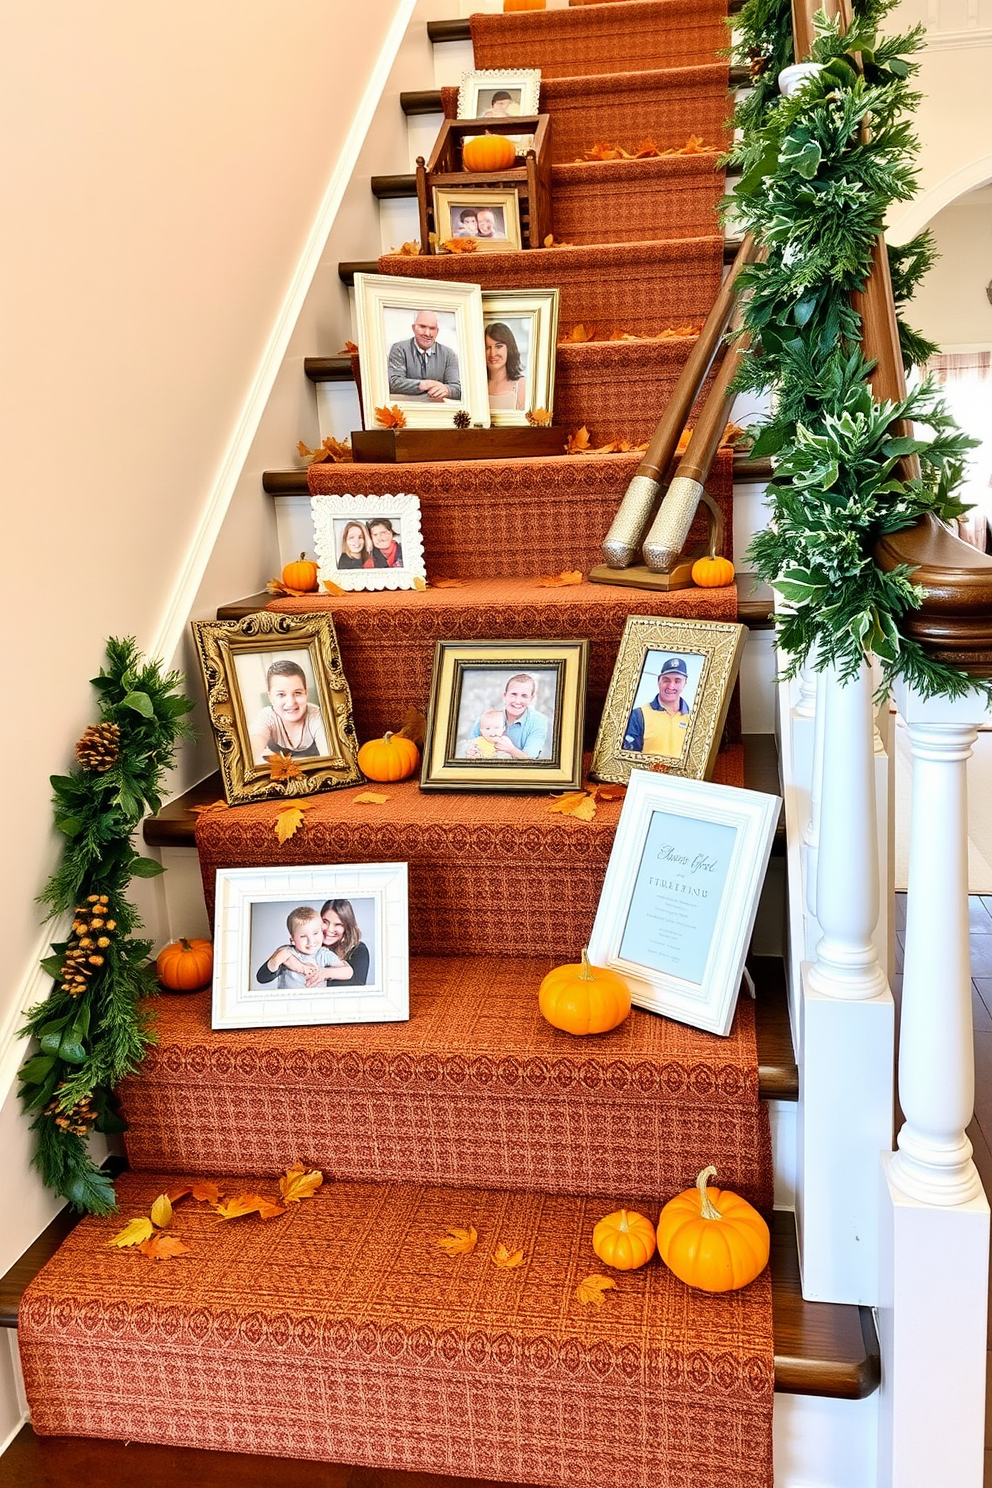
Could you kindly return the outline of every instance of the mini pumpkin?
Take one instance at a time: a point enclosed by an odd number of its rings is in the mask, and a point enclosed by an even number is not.
[[[735,571],[733,563],[723,556],[707,556],[696,560],[691,569],[692,582],[701,587],[724,587],[733,581]]]
[[[359,768],[369,779],[379,782],[397,782],[411,777],[418,767],[420,756],[417,744],[400,733],[386,732],[381,739],[370,740],[361,746],[358,753]]]
[[[544,1017],[555,1027],[575,1035],[584,1035],[607,1032],[615,1028],[626,1019],[631,1009],[631,994],[626,981],[612,969],[591,966],[585,947],[581,955],[581,963],[565,965],[554,969],[545,976],[539,990],[539,1008]]]
[[[707,1188],[709,1178],[716,1176],[716,1168],[709,1166],[701,1172],[694,1187],[673,1198],[662,1210],[657,1231],[658,1253],[676,1276],[688,1285],[713,1293],[741,1288],[756,1278],[767,1264],[770,1248],[769,1229],[762,1216],[744,1199],[730,1191]]]
[[[281,577],[283,585],[287,588],[301,592],[314,592],[318,586],[318,567],[316,563],[306,559],[305,553],[301,553],[300,559],[290,563],[283,568]]]
[[[161,985],[167,990],[177,992],[197,991],[210,983],[213,969],[213,946],[209,940],[181,938],[162,949],[156,960],[156,974]]]
[[[597,1223],[593,1231],[592,1244],[597,1257],[607,1265],[618,1270],[637,1269],[651,1259],[656,1247],[655,1228],[649,1220],[637,1212],[622,1209],[605,1217]]]
[[[503,9],[504,13],[519,11],[536,10],[542,10],[546,8],[547,0],[503,0]]]
[[[516,156],[516,147],[511,140],[501,135],[489,133],[466,137],[462,142],[462,160],[464,169],[473,172],[489,172],[502,170],[513,166]]]

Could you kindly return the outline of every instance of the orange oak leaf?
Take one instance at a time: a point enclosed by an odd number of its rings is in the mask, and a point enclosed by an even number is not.
[[[150,1216],[154,1225],[160,1229],[167,1227],[172,1219],[172,1206],[168,1193],[162,1193],[155,1200],[150,1211]]]
[[[477,252],[477,242],[474,238],[464,237],[456,237],[440,241],[438,246],[439,252],[455,254]]]
[[[660,152],[657,144],[653,138],[649,136],[634,146],[633,159],[651,158],[659,156]]]
[[[583,323],[577,323],[564,339],[566,344],[582,344],[595,340],[594,332],[588,330]]]
[[[177,1258],[189,1252],[189,1248],[177,1235],[166,1235],[157,1233],[140,1244],[139,1249],[151,1260],[158,1261]]]
[[[584,821],[589,822],[594,819],[597,810],[595,793],[583,791],[571,792],[556,798],[548,804],[548,812],[568,815]]]
[[[229,1200],[225,1200],[212,1206],[222,1221],[244,1216],[248,1214],[257,1212],[263,1220],[280,1215],[287,1211],[284,1207],[256,1193],[245,1193]]]
[[[609,161],[630,158],[630,154],[616,143],[605,141],[595,143],[587,149],[582,159],[589,161]]]
[[[593,1304],[601,1308],[604,1304],[604,1292],[616,1288],[616,1282],[613,1278],[600,1274],[594,1273],[584,1278],[575,1289],[574,1293],[576,1300],[582,1304]]]
[[[441,577],[431,579],[431,586],[435,588],[441,588],[464,587],[468,581],[462,579]]]
[[[106,1243],[117,1248],[125,1248],[141,1244],[150,1238],[154,1232],[154,1227],[150,1218],[145,1217],[129,1220],[122,1230]]]
[[[371,791],[365,791],[353,798],[357,804],[383,804],[389,799],[388,795]]]
[[[502,1242],[497,1245],[496,1250],[490,1258],[492,1262],[497,1268],[506,1270],[515,1269],[524,1264],[525,1258],[523,1250],[510,1251]]]
[[[386,407],[374,408],[374,414],[376,422],[380,427],[389,428],[405,428],[407,423],[406,416],[396,404]]]
[[[328,462],[335,463],[353,463],[353,454],[349,441],[339,441],[329,435],[323,439],[320,449],[315,455],[314,463]]]
[[[622,785],[609,785],[607,786],[599,786],[596,791],[597,799],[607,801],[623,799],[626,795],[627,787]]]
[[[302,777],[303,771],[298,761],[288,754],[279,753],[265,754],[265,759],[268,764],[271,779],[276,782]]]
[[[418,708],[410,707],[405,714],[401,725],[398,731],[399,735],[409,739],[419,747],[423,745],[426,737],[427,721],[425,716]],[[457,583],[462,581],[453,581]]]
[[[193,1184],[178,1185],[167,1191],[167,1197],[173,1206],[177,1203],[184,1197],[192,1193]]]
[[[209,813],[221,809],[227,809],[227,802],[221,799],[205,805],[198,805],[188,808],[189,814],[197,815]]]
[[[536,581],[538,587],[564,587],[573,586],[581,583],[583,579],[582,571],[564,571],[556,575],[539,576]]]
[[[436,1243],[448,1256],[453,1258],[459,1255],[470,1255],[474,1250],[477,1243],[477,1230],[471,1225],[466,1228],[449,1227],[444,1236],[439,1237]]]
[[[568,436],[565,448],[567,454],[588,452],[590,445],[590,435],[587,427],[583,425],[579,430]]]
[[[279,1181],[280,1192],[285,1203],[298,1203],[307,1198],[311,1198],[323,1183],[323,1173],[319,1170],[308,1170],[303,1163],[297,1162],[286,1169],[284,1175]]]
[[[294,803],[280,809],[274,823],[274,830],[278,840],[282,844],[292,838],[304,823],[304,812],[309,809],[309,805]]]
[[[729,422],[725,428],[721,440],[721,447],[732,446],[738,444],[747,438],[747,430],[733,422]]]
[[[546,249],[559,248],[569,248],[575,245],[567,242],[556,241],[553,234],[549,234],[544,238],[542,246]]]
[[[528,424],[534,427],[546,427],[551,425],[553,416],[551,411],[543,408],[528,411],[525,416]]]
[[[345,345],[337,355],[348,355],[357,354],[359,350],[358,345],[350,340],[346,340]]]
[[[222,1197],[223,1191],[217,1181],[201,1179],[194,1182],[190,1191],[196,1201],[209,1203],[213,1205],[219,1203]]]
[[[332,595],[341,595],[346,592],[342,587],[330,580],[325,579],[321,581],[321,585],[325,592]]]
[[[675,153],[682,154],[691,154],[704,152],[704,138],[694,134],[689,136],[684,146]]]
[[[419,240],[408,240],[403,242],[399,249],[392,250],[392,252],[398,256],[418,256],[420,253],[420,244]]]

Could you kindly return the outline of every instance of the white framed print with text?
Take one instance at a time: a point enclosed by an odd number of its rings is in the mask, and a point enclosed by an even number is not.
[[[589,944],[590,961],[617,971],[629,984],[634,1004],[723,1037],[729,1033],[781,803],[778,796],[636,769],[631,772]]]

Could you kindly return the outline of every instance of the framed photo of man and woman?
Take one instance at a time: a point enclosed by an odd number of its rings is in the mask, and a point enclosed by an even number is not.
[[[710,774],[718,751],[746,636],[746,627],[737,624],[631,616],[626,622],[596,741],[591,772],[595,780],[625,784],[634,766],[653,765],[670,774],[705,780]]]
[[[311,498],[315,550],[321,582],[326,579],[344,589],[370,591],[414,588],[426,581],[419,500],[415,495],[403,493],[379,496],[319,494]]]
[[[263,611],[238,621],[193,621],[192,629],[205,686],[208,714],[214,731],[226,800],[233,805],[272,797],[291,797],[361,783],[349,689],[342,668],[331,615],[278,615]],[[272,769],[279,757],[294,761],[291,773]]]
[[[407,866],[404,862],[282,868],[219,869],[217,876],[214,945],[215,949],[212,1024],[215,1029],[400,1021],[409,1019]]]
[[[421,789],[540,791],[576,789],[581,784],[584,708],[588,654],[588,641],[488,642],[438,641],[436,647],[421,778]]]

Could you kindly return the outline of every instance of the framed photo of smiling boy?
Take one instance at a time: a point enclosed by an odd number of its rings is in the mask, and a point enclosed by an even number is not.
[[[610,967],[626,978],[634,1004],[721,1036],[729,1034],[780,807],[779,797],[734,787],[674,778],[637,768],[631,772],[589,944],[589,958],[597,965]]]
[[[664,773],[702,780],[711,773],[720,743],[747,633],[744,625],[633,616],[626,622],[596,741],[591,772],[595,780],[625,784],[633,768],[646,764]]]

